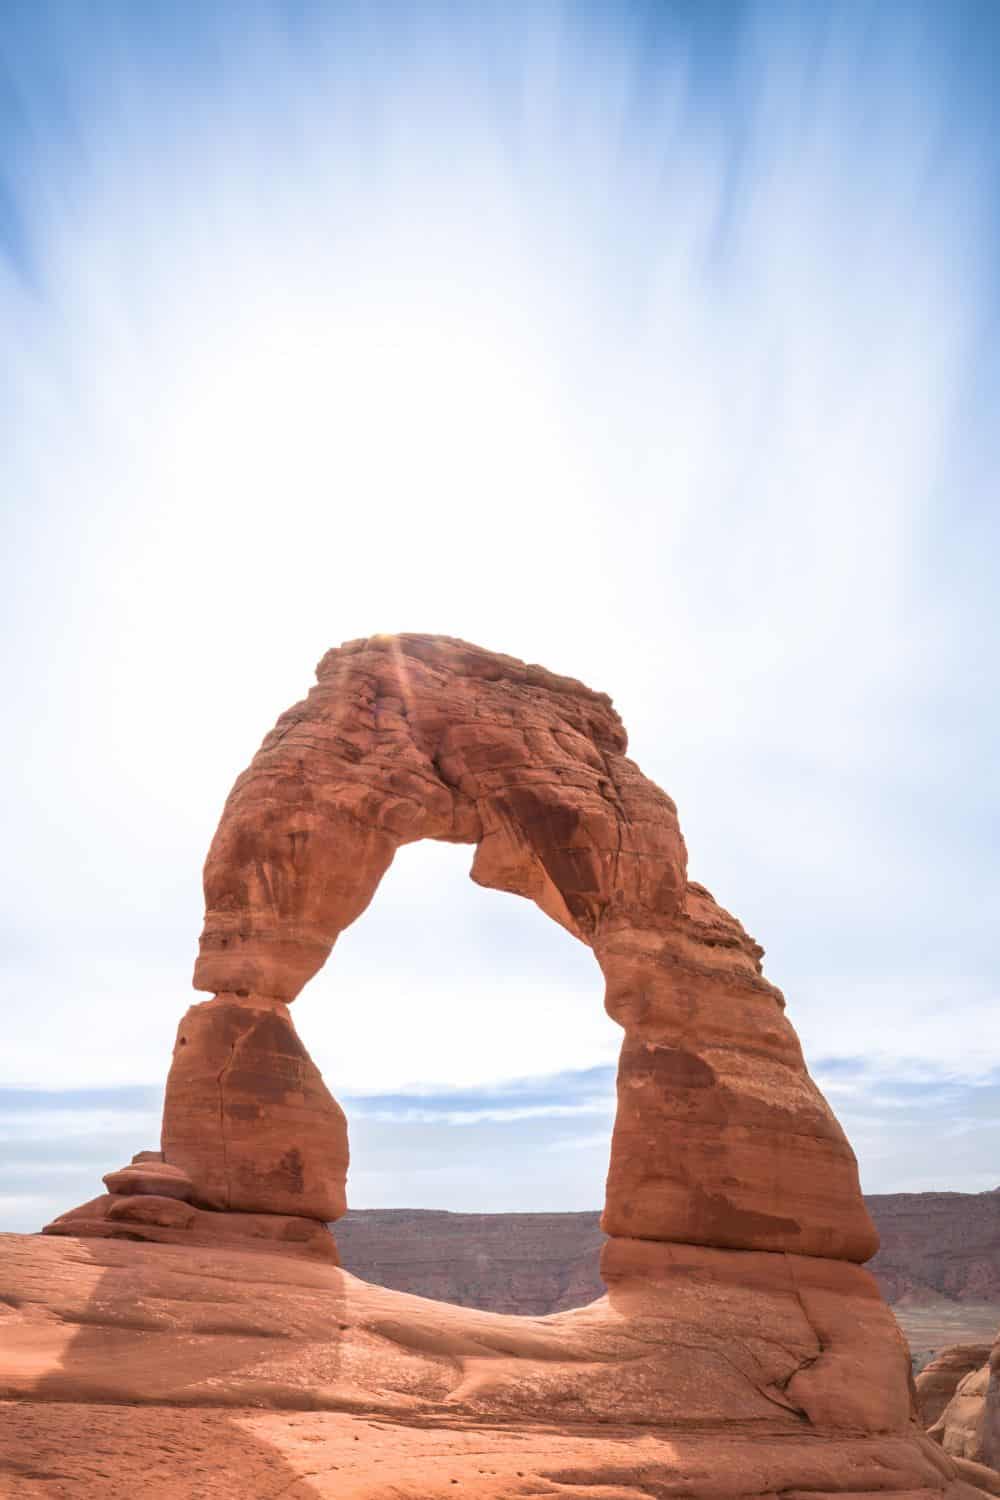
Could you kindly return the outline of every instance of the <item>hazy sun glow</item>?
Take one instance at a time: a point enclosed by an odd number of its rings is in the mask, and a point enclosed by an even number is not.
[[[938,1120],[915,1159],[892,1122],[914,1079],[967,1091],[939,1108],[970,1121],[1000,1077],[1000,1008],[994,1004],[996,703],[986,670],[997,654],[997,202],[996,7],[844,3],[384,6],[266,3],[154,6],[14,2],[0,39],[0,438],[6,734],[0,752],[9,804],[3,1077],[23,1121],[22,1091],[158,1086],[189,980],[201,912],[199,869],[228,787],[280,710],[307,691],[315,661],[338,641],[384,630],[437,630],[544,663],[614,694],[640,765],[678,799],[694,873],[761,938],[811,1060],[837,1088],[870,1185],[940,1185],[954,1165]],[[301,1006],[310,1044],[341,1091],[491,1086],[608,1064],[591,958],[556,929],[535,943],[536,914],[469,886],[456,851],[419,848],[407,853]],[[599,1199],[604,1117],[552,1142],[579,1206]],[[0,1185],[28,1228],[47,1216],[20,1179]],[[473,1171],[434,1200],[475,1207]],[[986,1138],[964,1185],[994,1185]]]

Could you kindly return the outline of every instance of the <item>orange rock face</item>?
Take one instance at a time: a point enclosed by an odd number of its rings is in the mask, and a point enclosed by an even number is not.
[[[954,1395],[958,1386],[966,1376],[986,1365],[990,1355],[990,1345],[962,1344],[944,1349],[920,1371],[915,1380],[918,1414],[926,1429],[935,1425]]]
[[[194,1186],[193,1201],[204,1208],[303,1216],[329,1222],[344,1213],[348,1149],[346,1120],[298,1037],[286,1005],[274,1000],[249,1001],[223,995],[189,1009],[179,1026],[165,1100],[162,1137],[164,1159],[187,1173]]]
[[[929,1430],[929,1436],[941,1444],[944,1450],[954,1458],[968,1460],[988,1466],[995,1472],[1000,1469],[1000,1337],[981,1363],[973,1364],[976,1346],[959,1346],[943,1353],[942,1360],[954,1367],[965,1366],[965,1370],[953,1385],[953,1393]],[[996,1474],[996,1493],[1000,1493],[1000,1474]]]
[[[169,1196],[111,1194],[97,1198],[64,1214],[45,1227],[42,1233],[52,1236],[139,1241],[197,1248],[260,1250],[303,1256],[335,1265],[340,1263],[335,1242],[325,1225],[313,1219],[269,1213],[249,1214],[200,1210]]]
[[[193,1185],[187,1173],[178,1167],[170,1165],[161,1160],[138,1163],[134,1162],[128,1166],[105,1174],[103,1180],[110,1194],[146,1194],[189,1201],[193,1194]]]
[[[760,975],[760,951],[733,917],[716,906],[705,888],[691,885],[680,920],[664,933],[618,928],[595,945],[607,980],[606,1009],[626,1030],[619,1065],[618,1100],[603,1226],[608,1234],[743,1249],[779,1250],[863,1262],[877,1249],[877,1237],[860,1194],[855,1158],[842,1130],[807,1071],[798,1040],[785,1016],[782,996]]]
[[[853,1152],[806,1069],[780,993],[760,975],[761,950],[702,887],[687,883],[685,849],[673,802],[625,756],[626,734],[607,697],[542,669],[447,638],[408,635],[353,642],[324,656],[310,696],[284,714],[230,794],[205,869],[206,916],[194,985],[218,995],[233,1026],[239,1005],[285,1007],[322,965],[341,931],[364,911],[399,846],[425,837],[474,844],[473,880],[527,897],[593,949],[606,977],[608,1011],[625,1029],[604,1227],[613,1235],[864,1261],[878,1240],[861,1198]],[[264,1070],[253,1074],[261,1116],[243,1133],[226,1111],[216,1126],[214,1081],[225,1046],[208,1031],[170,1070],[164,1126],[164,1152],[193,1176],[199,1201],[256,1211],[313,1212],[307,1191],[294,1211],[280,1178],[281,1145],[307,1150],[310,1132],[291,1130],[264,1093]],[[252,1107],[251,1088],[240,1088],[239,1108]],[[323,1216],[338,1212],[331,1185]],[[330,1122],[317,1115],[317,1134],[330,1133]]]

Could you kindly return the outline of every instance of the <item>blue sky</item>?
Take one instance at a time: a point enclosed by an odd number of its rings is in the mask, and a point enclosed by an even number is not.
[[[7,855],[1,880],[0,1225],[26,1229],[97,1190],[99,1172],[156,1141],[157,1103],[201,925],[200,867],[229,784],[330,644],[378,630],[438,630],[544,663],[614,695],[639,764],[678,800],[692,869],[762,942],[812,1066],[854,1140],[867,1189],[994,1187],[1000,1017],[996,997],[997,291],[1000,130],[994,89],[1000,18],[992,3],[555,5],[65,4],[7,4],[0,33],[0,545]],[[425,845],[403,851],[374,903],[295,1006],[299,1028],[353,1122],[352,1202],[470,1209],[597,1206],[601,1200],[617,1039],[590,955],[526,904],[470,885],[468,851]]]

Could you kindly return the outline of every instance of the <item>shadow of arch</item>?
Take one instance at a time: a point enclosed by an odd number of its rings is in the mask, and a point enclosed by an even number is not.
[[[160,1498],[298,1495],[303,1500],[316,1493],[301,1469],[283,1458],[280,1446],[250,1432],[245,1411],[265,1407],[294,1425],[301,1412],[336,1408],[341,1398],[339,1335],[345,1325],[341,1272],[286,1255],[183,1245],[142,1244],[123,1239],[27,1239],[31,1260],[30,1293],[39,1313],[9,1337],[5,1354],[16,1361],[18,1332],[27,1337],[22,1381],[4,1418],[9,1482],[25,1482],[25,1493],[71,1494],[80,1500],[138,1493]],[[305,1390],[300,1369],[305,1351],[323,1379]],[[8,1459],[14,1436],[24,1464]]]

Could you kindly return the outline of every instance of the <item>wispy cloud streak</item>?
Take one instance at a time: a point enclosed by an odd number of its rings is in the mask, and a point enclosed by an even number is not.
[[[231,779],[327,645],[377,629],[438,629],[540,660],[615,693],[640,763],[679,799],[694,871],[763,938],[811,1058],[868,1057],[888,1080],[923,1066],[972,1082],[1000,1067],[994,964],[996,705],[986,672],[996,655],[998,119],[990,80],[999,23],[990,4],[348,6],[274,4],[79,7],[46,1],[8,6],[0,46],[0,418],[3,685],[10,724],[0,761],[11,808],[0,937],[7,1001],[3,1078],[16,1085],[159,1083],[188,987],[203,855]],[[304,1034],[339,1094],[609,1065],[618,1035],[602,1015],[597,970],[527,914],[466,889],[452,850],[407,853],[298,1009]]]

